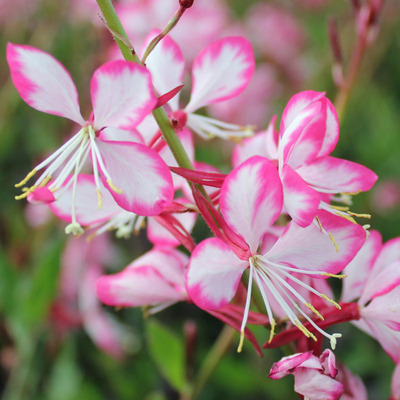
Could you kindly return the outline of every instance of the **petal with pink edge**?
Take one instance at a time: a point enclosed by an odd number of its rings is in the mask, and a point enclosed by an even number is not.
[[[366,234],[364,229],[360,226],[342,218],[321,210],[317,215],[324,231],[322,232],[317,224],[314,223],[303,229],[293,222],[289,224],[284,232],[270,251],[265,254],[265,258],[276,263],[282,263],[306,271],[324,271],[328,273],[337,274],[351,261],[360,249],[365,241]],[[325,276],[317,274],[312,276],[316,278],[324,278]],[[336,246],[332,241],[328,234],[334,239]]]
[[[91,82],[91,95],[93,107],[94,119],[94,124],[97,131],[107,126],[123,128],[134,128],[145,116],[151,112],[156,103],[156,98],[153,91],[150,73],[146,68],[135,63],[121,60],[115,60],[107,63],[98,68],[94,73]]]
[[[172,201],[174,193],[171,174],[167,166],[161,158],[156,152],[141,144],[129,142],[110,142],[98,140],[96,142],[107,172],[111,179],[113,186],[118,190],[114,190],[107,181],[107,175],[102,171],[104,184],[120,207],[140,215],[149,216],[159,214]]]
[[[10,69],[13,82],[23,100],[32,107],[40,111],[51,114],[65,117],[81,125],[85,122],[80,112],[77,90],[69,73],[59,61],[49,54],[43,51],[33,47],[24,45],[15,45],[9,42],[7,45],[7,59]]]
[[[299,114],[303,113],[304,111],[311,103],[319,101],[325,97],[325,93],[308,90],[309,91],[303,91],[291,97],[285,108],[283,112],[282,117],[280,128],[281,136],[292,122],[297,118]]]
[[[142,266],[135,268],[127,268],[117,274],[109,275],[100,277],[97,282],[97,295],[102,302],[108,305],[126,307],[134,307],[146,305],[155,305],[166,302],[175,302],[185,299],[185,294],[180,291],[167,282],[160,272],[151,266]]]
[[[75,199],[75,207],[76,219],[81,225],[86,226],[100,223],[124,211],[118,205],[107,190],[103,186],[101,191],[102,201],[102,205],[99,209],[98,202],[98,196],[96,192],[96,184],[93,176],[86,174],[78,174]],[[72,200],[72,184],[68,185],[72,176],[66,180],[64,186],[69,185],[59,198],[49,206],[53,213],[59,218],[68,222],[72,221],[71,213],[73,201]]]
[[[263,235],[265,234],[279,216],[282,208],[282,188],[277,169],[271,161],[259,156],[254,156],[237,167],[227,176],[221,189],[220,202],[221,211],[226,221],[248,244],[251,252],[255,252]]]
[[[229,303],[234,296],[240,281],[241,275],[248,266],[248,262],[240,260],[230,249],[224,242],[217,238],[211,238],[203,241],[196,247],[192,254],[186,277],[186,285],[189,296],[197,306],[206,310],[215,310],[220,308]]]
[[[364,289],[367,280],[372,270],[375,261],[382,247],[382,238],[379,232],[372,230],[370,233],[363,246],[354,258],[346,267],[343,272],[347,277],[342,281],[343,286],[342,291],[341,301],[346,302],[350,302],[355,300],[360,297]]]
[[[331,102],[326,98],[327,111],[326,116],[326,126],[324,138],[318,157],[325,156],[329,155],[335,148],[339,139],[339,123],[337,114],[336,110]]]
[[[293,121],[284,132],[281,132],[280,155],[280,163],[289,163],[295,168],[314,159],[320,151],[324,138],[326,114],[326,103],[323,98],[322,100],[312,103],[300,114]]]
[[[297,172],[292,169],[289,165],[283,165],[281,177],[282,181],[284,198],[284,205],[288,213],[297,224],[302,227],[306,227],[311,224],[318,210],[320,202],[320,194],[313,189],[301,178]]]
[[[398,364],[395,369],[393,374],[391,388],[391,392],[393,399],[400,398],[400,364]]]
[[[309,184],[325,192],[334,193],[355,193],[359,191],[368,191],[374,184],[378,177],[373,171],[359,164],[346,160],[330,157],[331,156],[318,158],[308,165],[303,166],[297,169],[300,176]]]
[[[373,268],[373,272],[376,273],[387,267],[387,266],[396,261],[400,260],[400,237],[392,239],[385,243],[378,257],[377,258]]]
[[[400,279],[400,261],[391,265],[392,268],[388,268],[388,276],[385,282],[383,277],[378,275],[377,280],[384,284],[373,295],[362,300],[369,301],[372,297],[372,301],[362,310],[362,316],[371,320],[378,320],[395,330],[400,331],[400,289],[399,285]],[[358,304],[364,304],[361,300]],[[390,278],[392,278],[392,282],[390,282]]]
[[[283,358],[279,361],[273,364],[269,373],[268,378],[275,380],[283,378],[289,374],[293,373],[293,370],[300,366],[303,363],[312,357],[314,357],[311,350],[310,352],[298,353],[294,354]]]
[[[184,253],[171,247],[161,246],[155,246],[153,249],[144,254],[133,262],[134,263],[129,264],[127,268],[136,268],[144,266],[151,266],[156,270],[161,273],[165,280],[174,286],[184,288],[185,284],[184,275],[186,266],[188,265],[189,259]]]
[[[151,72],[153,84],[159,95],[165,94],[178,86],[182,85],[185,67],[185,62],[181,50],[175,41],[168,36],[165,36],[157,45],[153,51],[151,52],[146,61],[146,66]],[[174,111],[179,109],[179,94],[171,99],[168,103]],[[148,36],[145,41],[143,48],[147,47],[151,40],[159,34],[160,30],[153,30]]]
[[[206,105],[222,101],[236,96],[244,90],[252,77],[255,67],[255,61],[252,47],[249,41],[242,37],[227,37],[216,41],[208,46],[200,52],[194,61],[193,65],[192,76],[193,84],[190,102],[186,107],[185,111],[190,113]]]
[[[298,393],[308,398],[315,400],[339,400],[344,388],[343,384],[330,377],[323,374],[318,370],[306,368],[299,368],[294,372],[295,380],[294,390]]]

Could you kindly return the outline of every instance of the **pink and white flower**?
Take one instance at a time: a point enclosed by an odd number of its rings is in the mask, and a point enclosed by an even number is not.
[[[311,91],[305,91],[299,93],[291,98],[284,111],[281,120],[279,138],[274,127],[270,125],[269,130],[249,139],[235,151],[233,160],[236,165],[252,154],[258,154],[274,160],[278,165],[279,174],[282,181],[284,196],[284,209],[299,226],[305,227],[312,223],[320,208],[355,222],[353,216],[359,215],[349,211],[348,207],[330,205],[330,199],[342,202],[347,202],[347,194],[370,190],[377,179],[376,174],[362,165],[346,160],[336,158],[329,155],[334,149],[339,137],[339,126],[336,112],[332,104],[323,93]],[[332,197],[336,194],[346,194],[346,196]]]
[[[91,118],[85,121],[80,112],[77,90],[69,74],[62,64],[45,52],[30,46],[7,44],[7,58],[14,84],[25,102],[35,109],[51,114],[62,116],[76,122],[81,128],[74,136],[27,175],[17,186],[22,186],[39,170],[45,169],[32,187],[23,189],[24,193],[16,198],[28,197],[30,201],[50,203],[62,195],[61,188],[73,171],[73,178],[69,181],[73,188],[72,205],[72,223],[66,227],[66,232],[75,234],[82,233],[82,229],[76,219],[75,212],[75,195],[77,178],[90,154],[100,209],[103,192],[100,181],[121,207],[141,215],[156,215],[172,200],[174,191],[170,172],[158,154],[142,144],[139,139],[127,141],[123,138],[152,110],[156,103],[149,72],[142,66],[129,62],[120,60],[107,63],[97,69],[93,75],[91,82],[91,92],[93,111]],[[123,141],[107,140],[108,136],[121,137]]]
[[[359,313],[361,318],[353,323],[378,341],[396,364],[400,362],[400,238],[393,239],[383,245],[379,233],[371,231],[371,235],[358,255],[344,270],[350,281],[344,288],[342,296],[345,300],[353,300],[358,298]]]
[[[336,367],[336,360],[334,354],[328,349],[319,357],[314,356],[311,351],[304,353],[299,353],[283,358],[278,362],[274,363],[269,373],[268,377],[275,380],[280,379],[289,374],[294,375],[295,384],[294,385],[294,390],[308,400],[338,400],[343,392],[344,387],[342,383],[335,379],[339,370]]]
[[[97,295],[102,302],[108,305],[127,307],[148,306],[153,307],[153,313],[179,301],[183,301],[188,299],[185,287],[184,276],[185,268],[188,262],[188,257],[183,253],[173,248],[157,246],[140,257],[130,264],[123,270],[117,274],[105,275],[99,278],[97,282]]]
[[[244,127],[220,121],[216,119],[196,114],[197,110],[208,105],[217,103],[237,96],[245,89],[252,77],[255,66],[253,51],[250,42],[242,37],[226,37],[210,44],[199,53],[193,62],[192,73],[192,87],[190,101],[183,110],[179,106],[179,94],[174,97],[168,104],[171,110],[170,118],[174,127],[179,130],[186,126],[203,138],[218,137],[223,138],[248,136],[252,134],[252,129],[248,126]],[[185,63],[181,52],[177,44],[170,37],[165,37],[150,54],[146,61],[146,65],[152,74],[154,85],[159,93],[165,93],[173,89],[182,83],[185,67]],[[150,129],[146,119],[143,125],[139,127],[139,131]],[[154,31],[145,42],[149,43],[151,38],[155,36]],[[152,131],[156,132],[157,128],[154,126]]]
[[[307,290],[333,304],[337,303],[296,277],[304,275],[316,278],[324,278],[334,276],[346,266],[361,247],[365,239],[365,233],[363,228],[344,219],[335,217],[324,211],[317,213],[323,227],[313,224],[306,228],[301,228],[293,222],[288,225],[282,235],[269,250],[260,254],[258,249],[263,237],[280,215],[283,201],[282,185],[276,168],[271,161],[261,157],[254,156],[236,168],[227,176],[221,189],[220,200],[221,212],[226,224],[237,238],[236,240],[217,238],[206,239],[197,246],[192,254],[187,274],[187,285],[189,296],[200,307],[207,310],[218,309],[229,303],[235,294],[244,270],[249,269],[248,292],[241,330],[243,332],[249,311],[253,281],[257,284],[263,298],[266,310],[271,326],[271,338],[276,324],[271,307],[271,300],[278,303],[291,323],[299,328],[307,337],[316,338],[299,319],[300,315],[310,322],[315,329],[330,340],[333,349],[340,334],[328,334],[318,327],[297,303],[301,303],[321,318],[319,312],[300,294],[300,290]],[[338,252],[330,238],[334,236]]]

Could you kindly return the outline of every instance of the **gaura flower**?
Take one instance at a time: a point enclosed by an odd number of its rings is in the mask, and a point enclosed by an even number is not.
[[[85,121],[80,112],[77,90],[67,70],[53,56],[33,47],[8,43],[7,56],[13,82],[24,101],[37,110],[67,118],[77,123],[81,128],[77,133],[49,157],[32,170],[16,187],[24,186],[39,170],[44,170],[32,187],[23,188],[24,193],[16,199],[27,197],[32,202],[50,203],[63,194],[61,189],[72,172],[74,177],[68,181],[73,188],[71,209],[72,223],[66,227],[66,232],[76,234],[84,232],[75,217],[75,202],[77,178],[90,154],[100,209],[102,202],[102,191],[101,182],[121,207],[141,215],[155,215],[161,212],[164,206],[170,203],[173,197],[173,188],[171,175],[166,165],[157,153],[137,141],[125,141],[124,137],[154,108],[156,101],[152,86],[150,74],[144,67],[130,62],[119,60],[106,63],[95,71],[90,84],[93,109],[91,118]],[[114,138],[123,138],[120,142]]]
[[[226,37],[212,43],[201,51],[194,60],[192,71],[192,87],[190,101],[182,110],[179,105],[179,94],[168,102],[171,111],[170,116],[172,124],[179,130],[186,126],[203,138],[218,137],[223,138],[248,136],[252,134],[252,128],[248,126],[244,127],[220,121],[216,119],[196,114],[197,110],[205,106],[223,101],[237,96],[246,88],[252,77],[255,67],[254,55],[250,42],[242,37]],[[182,83],[185,67],[185,62],[179,47],[170,37],[165,36],[147,58],[146,65],[151,72],[155,88],[160,93],[167,93]],[[144,125],[138,128],[140,132],[149,129],[146,118]],[[157,33],[153,33],[147,38],[147,44]]]
[[[350,280],[343,290],[342,297],[345,301],[352,301],[358,298],[358,304],[360,319],[352,323],[377,340],[396,364],[400,363],[400,238],[395,238],[382,245],[382,240],[379,233],[373,231],[363,247],[351,263],[344,270]]]
[[[331,205],[329,201],[333,200],[343,203],[348,203],[348,195],[369,190],[377,179],[376,173],[361,165],[347,160],[329,156],[336,146],[339,136],[339,126],[336,111],[331,103],[322,92],[304,91],[297,94],[290,99],[282,115],[279,132],[274,128],[275,116],[267,131],[248,139],[234,151],[233,164],[238,165],[247,157],[257,154],[271,159],[277,164],[283,188],[285,210],[299,226],[305,227],[312,223],[319,209],[323,209],[355,222],[353,216],[369,217],[369,215],[352,213],[347,206],[339,206]],[[341,196],[334,197],[337,193]]]
[[[229,303],[235,294],[244,271],[249,269],[248,292],[241,330],[243,332],[249,311],[253,282],[257,284],[262,296],[271,326],[270,341],[273,336],[276,323],[271,306],[271,301],[278,303],[292,324],[298,327],[307,337],[316,338],[302,323],[301,318],[309,321],[316,330],[328,338],[333,349],[340,334],[328,334],[318,327],[298,304],[302,304],[319,317],[324,318],[301,294],[299,288],[307,290],[340,308],[333,300],[301,280],[301,275],[310,276],[314,278],[325,278],[337,275],[349,262],[361,247],[365,239],[365,232],[363,228],[347,220],[321,210],[318,214],[321,224],[314,223],[303,229],[293,222],[289,224],[274,245],[266,253],[258,250],[263,237],[280,215],[283,201],[282,187],[277,169],[271,161],[258,156],[254,156],[233,170],[226,178],[221,188],[220,205],[222,215],[226,223],[239,238],[235,243],[217,238],[206,239],[197,246],[192,254],[187,274],[187,285],[189,296],[200,307],[206,310],[218,309]],[[335,237],[336,248],[329,237]],[[240,351],[243,339],[242,335],[238,350]]]
[[[304,353],[299,353],[283,358],[278,362],[274,363],[269,373],[268,377],[275,380],[280,379],[289,374],[294,375],[295,383],[294,390],[308,400],[339,400],[344,388],[343,384],[339,382],[335,379],[339,370],[336,367],[336,360],[334,354],[328,349],[319,357],[314,356],[311,351]]]

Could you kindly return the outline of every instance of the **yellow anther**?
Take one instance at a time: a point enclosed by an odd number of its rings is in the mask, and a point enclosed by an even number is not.
[[[349,221],[355,224],[357,224],[357,223],[354,218],[353,219],[350,215],[341,213],[336,213],[336,215],[337,215],[348,220]]]
[[[362,190],[359,190],[355,192],[346,192],[340,193],[343,195],[357,195],[362,192],[360,191]]]
[[[346,278],[348,276],[344,274],[333,274],[325,272],[324,272],[319,275],[325,276],[332,277],[340,279]]]
[[[47,185],[52,178],[53,177],[49,176],[47,177],[40,183],[39,187],[43,187]]]
[[[20,200],[25,198],[36,189],[37,189],[37,186],[35,185],[29,188],[24,188],[23,191],[24,193],[20,194],[22,195],[15,196],[15,200]]]
[[[313,304],[308,303],[304,303],[306,307],[307,307],[323,321],[324,319],[324,317],[320,314],[318,310],[315,309],[312,305]]]
[[[274,319],[272,318],[270,321],[270,333],[268,343],[271,343],[272,340],[275,332],[273,331],[275,331],[276,323]]]
[[[240,333],[240,339],[239,344],[237,350],[237,351],[239,354],[242,350],[245,336],[244,331],[243,329]]]
[[[335,247],[336,252],[339,253],[339,249],[337,243],[333,237],[334,236],[330,233],[328,233],[329,236]]]
[[[370,219],[371,217],[371,215],[369,214],[360,214],[348,211],[348,213],[349,215],[361,218],[365,218]]]
[[[322,233],[323,229],[322,224],[318,216],[315,217],[315,218],[319,227],[319,228]]]
[[[321,294],[321,297],[331,304],[335,306],[337,309],[341,310],[341,306],[333,300],[329,298],[329,297],[324,294]]]
[[[15,183],[15,187],[19,187],[22,186],[29,181],[29,179],[35,175],[37,171],[35,170],[37,169],[33,169],[33,170],[29,172],[23,180],[16,184]]]
[[[307,338],[311,338],[315,341],[317,341],[317,339],[314,334],[313,334],[303,325],[299,322],[295,322],[297,323],[295,324],[298,328]]]
[[[349,207],[343,206],[330,205],[330,208],[340,211],[348,211],[349,209]]]
[[[96,191],[98,199],[98,208],[101,209],[102,207],[102,198],[100,190],[97,188],[96,187]]]
[[[111,189],[118,194],[122,194],[123,192],[122,190],[117,188],[118,187],[115,187],[111,180],[112,179],[107,179],[107,182]]]

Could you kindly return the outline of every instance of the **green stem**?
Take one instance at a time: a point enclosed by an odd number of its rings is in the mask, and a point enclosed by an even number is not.
[[[149,55],[160,41],[174,28],[179,21],[184,12],[185,12],[186,8],[181,6],[174,15],[168,23],[162,32],[153,39],[148,46],[142,58],[142,63],[145,64],[146,60]]]
[[[215,370],[223,356],[224,356],[231,345],[236,334],[236,330],[229,326],[225,325],[214,344],[207,355],[197,375],[189,389],[181,396],[181,400],[194,400],[200,392],[209,378]]]
[[[142,64],[140,60],[134,51],[133,46],[130,44],[129,39],[110,0],[97,0],[97,4],[98,4],[108,28],[113,35],[125,59],[125,60],[132,61]],[[176,133],[170,122],[167,114],[163,108],[159,107],[153,111],[153,115],[165,140],[172,152],[179,166],[183,168],[194,169],[193,166]]]
[[[111,0],[97,0],[97,3],[103,15],[106,24],[108,28],[113,35],[115,40],[118,45],[125,60],[141,63],[139,58],[136,54],[133,47],[130,43],[129,38],[121,23],[113,5]]]

